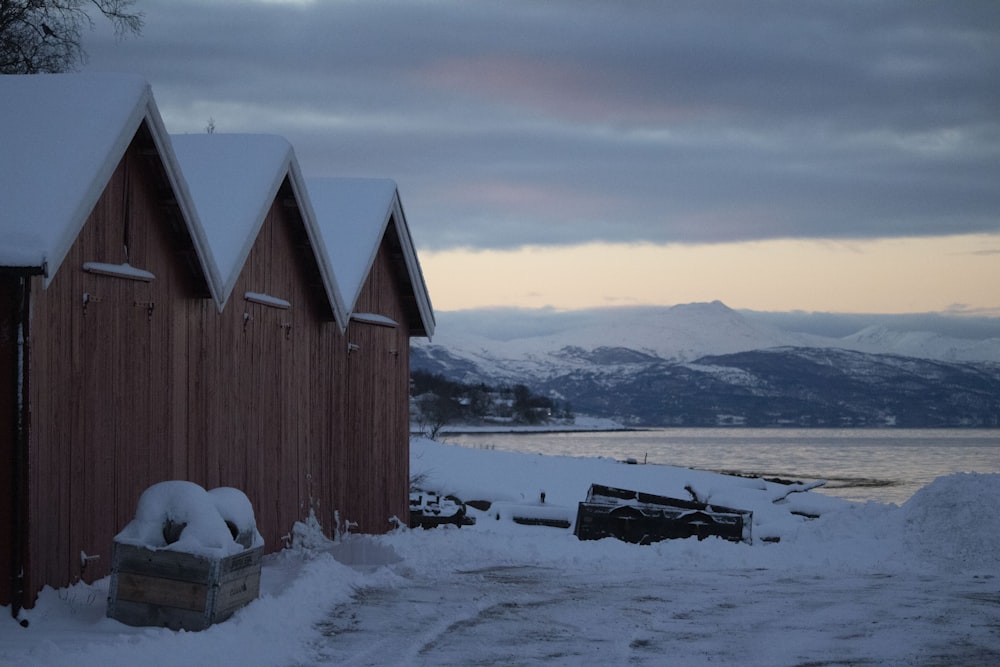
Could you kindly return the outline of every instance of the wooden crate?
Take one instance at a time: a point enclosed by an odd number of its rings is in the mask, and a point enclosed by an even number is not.
[[[154,550],[115,542],[107,612],[108,616],[129,625],[166,627],[176,630],[201,630],[228,618],[237,610],[258,597],[260,585],[262,546],[222,558],[215,558],[168,550]]]
[[[748,511],[593,484],[589,490],[586,502],[579,503],[575,531],[579,540],[594,540],[610,537],[633,543],[648,544],[662,540],[695,537],[700,540],[713,536],[737,542],[752,543],[752,512]]]

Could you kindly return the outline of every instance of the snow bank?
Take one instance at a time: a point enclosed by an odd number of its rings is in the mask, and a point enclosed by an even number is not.
[[[465,501],[484,500],[509,506],[516,503],[539,505],[542,491],[546,494],[546,505],[565,507],[575,520],[577,504],[585,499],[592,483],[752,511],[754,538],[785,538],[794,535],[798,527],[812,517],[846,509],[851,504],[844,500],[810,493],[806,484],[787,485],[708,472],[660,465],[626,465],[612,459],[536,455],[493,450],[479,450],[444,444],[424,438],[414,438],[411,443],[411,475],[420,479],[424,489],[457,496]]]
[[[257,530],[251,503],[240,490],[229,488],[220,488],[209,492],[197,484],[186,481],[166,481],[153,485],[144,491],[138,503],[135,517],[114,539],[118,542],[151,549],[166,549],[210,557],[223,557],[237,553],[250,546],[263,546],[263,540]],[[245,544],[237,541],[241,535]],[[233,524],[235,530],[231,529],[227,522]]]
[[[961,473],[939,478],[921,489],[903,505],[905,543],[922,558],[959,571],[978,571],[994,574],[1000,570],[1000,474]]]
[[[86,665],[163,667],[237,665],[296,665],[313,664],[318,633],[315,625],[334,605],[347,602],[358,587],[394,579],[387,570],[366,577],[323,552],[306,559],[291,550],[264,558],[260,597],[225,622],[199,632],[174,631],[164,628],[130,627],[104,616],[109,582],[108,577],[92,584],[79,584],[57,591],[47,587],[40,596],[36,608],[27,614],[31,621],[29,628],[20,628],[9,617],[0,622],[0,664],[49,667]]]
[[[937,479],[901,507],[873,502],[858,504],[779,484],[658,465],[625,465],[609,459],[587,459],[470,449],[417,438],[411,442],[411,467],[429,488],[472,499],[491,499],[501,511],[468,510],[478,516],[476,526],[404,530],[377,537],[342,535],[335,542],[320,534],[314,517],[296,527],[296,545],[263,560],[261,596],[225,622],[198,633],[128,627],[104,616],[109,580],[42,592],[35,609],[23,612],[30,626],[0,620],[0,665],[109,665],[330,664],[333,646],[342,664],[408,663],[392,646],[432,645],[425,635],[402,634],[409,623],[444,638],[452,628],[476,628],[469,653],[456,655],[455,664],[469,664],[509,636],[528,637],[540,627],[529,611],[566,580],[583,581],[608,608],[583,609],[571,599],[551,597],[561,616],[592,638],[600,634],[592,624],[611,622],[666,651],[638,662],[657,665],[668,654],[679,664],[706,664],[731,637],[736,648],[747,652],[738,664],[821,664],[833,659],[884,664],[996,664],[998,611],[995,575],[1000,565],[1000,474],[960,474]],[[685,485],[712,502],[754,511],[754,537],[777,536],[780,542],[734,543],[719,539],[668,540],[644,547],[611,539],[581,542],[567,529],[520,525],[508,518],[512,511],[575,513],[591,482],[686,498]],[[164,519],[206,521],[203,539],[223,542],[219,511],[214,495],[186,482],[151,486],[127,532],[159,542],[149,523]],[[389,631],[358,627],[388,644],[360,643],[354,654],[350,637],[330,625],[331,611],[345,602],[339,613],[352,617],[359,607],[373,607]],[[522,600],[488,588],[484,573],[505,571],[511,577],[543,569],[542,590]],[[450,612],[446,598],[467,594],[440,588],[479,576],[483,589],[461,603],[474,608],[469,616]],[[489,614],[510,609],[527,619],[511,627]],[[658,613],[636,616],[636,608],[657,597]],[[248,507],[236,502],[228,516],[246,522]],[[426,598],[407,596],[422,586],[432,590]],[[641,585],[655,586],[653,598],[644,595]],[[558,631],[559,623],[545,623],[544,632]],[[714,662],[737,664],[734,654]],[[378,601],[401,597],[393,607]],[[614,647],[593,643],[595,651]]]
[[[809,485],[789,485],[661,465],[626,465],[612,459],[564,457],[467,448],[414,437],[411,443],[411,473],[420,477],[425,488],[469,500],[484,499],[493,503],[489,511],[468,510],[478,523],[461,531],[482,531],[502,537],[490,549],[499,564],[523,558],[525,548],[536,549],[531,558],[580,564],[591,557],[609,566],[619,559],[641,559],[651,567],[664,562],[687,567],[741,568],[766,567],[809,571],[819,566],[845,572],[906,571],[934,572],[942,566],[995,572],[1000,564],[1000,475],[964,474],[942,477],[918,492],[904,507],[874,502],[857,503],[809,491]],[[753,546],[726,543],[722,540],[672,540],[636,549],[613,539],[581,544],[573,535],[573,528],[562,530],[518,526],[509,519],[514,514],[533,515],[532,507],[565,514],[575,521],[577,506],[593,483],[689,500],[692,490],[699,501],[753,512]],[[461,536],[436,537],[450,542],[448,549],[469,559],[478,557]],[[407,560],[420,559],[426,544],[410,550],[402,536],[396,545]],[[516,538],[532,530],[531,546]],[[541,505],[540,492],[546,491],[545,505]]]

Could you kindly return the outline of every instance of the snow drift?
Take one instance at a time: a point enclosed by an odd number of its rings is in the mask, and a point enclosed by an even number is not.
[[[540,506],[543,489],[546,507],[575,507],[593,482],[666,495],[683,494],[685,485],[716,503],[754,510],[754,536],[781,537],[779,542],[732,543],[721,539],[670,540],[643,547],[610,539],[582,543],[567,529],[518,525],[503,512],[480,511],[475,526],[398,531],[379,537],[346,535],[335,543],[315,533],[316,525],[301,524],[297,533],[313,533],[306,542],[265,558],[260,597],[225,622],[199,633],[128,627],[104,617],[108,580],[42,592],[37,607],[25,614],[29,628],[0,620],[0,663],[24,665],[159,665],[452,664],[664,664],[835,664],[996,664],[1000,656],[1000,592],[996,577],[1000,547],[1000,474],[960,474],[937,479],[903,504],[853,503],[796,487],[660,465],[626,465],[610,459],[558,457],[468,449],[415,438],[411,445],[411,468],[429,488],[456,493],[466,500],[491,499],[499,507]],[[158,490],[156,518],[207,512],[205,505],[185,506],[198,491],[183,486]]]

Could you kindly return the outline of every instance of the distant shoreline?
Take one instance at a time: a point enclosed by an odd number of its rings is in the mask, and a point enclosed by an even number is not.
[[[610,419],[587,417],[583,417],[573,424],[548,424],[528,425],[506,424],[457,424],[443,427],[438,431],[438,436],[453,435],[543,433],[582,433],[644,431],[650,429],[642,427],[628,427]],[[415,424],[411,424],[410,429],[411,436],[425,435],[425,430],[418,428]]]
[[[654,430],[646,428],[621,427],[609,428],[598,428],[592,427],[570,428],[564,427],[556,428],[518,427],[503,427],[499,428],[489,427],[478,428],[474,427],[461,427],[463,428],[441,430],[437,436],[460,435],[493,434],[545,434],[580,433],[628,432]],[[411,436],[425,436],[422,431],[411,431]]]
[[[1000,432],[1000,427],[988,426],[954,426],[908,427],[878,425],[860,426],[800,426],[796,425],[748,426],[723,425],[711,426],[626,426],[618,424],[605,426],[593,424],[574,427],[569,425],[541,426],[464,425],[444,428],[439,431],[438,436],[453,435],[499,434],[546,434],[634,432],[681,430],[744,430],[748,431],[763,430],[841,431],[977,431]],[[427,436],[424,430],[411,427],[410,436]]]

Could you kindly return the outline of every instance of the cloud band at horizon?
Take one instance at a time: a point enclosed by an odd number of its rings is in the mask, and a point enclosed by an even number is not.
[[[698,245],[666,244],[590,243],[568,246],[528,246],[507,250],[452,249],[441,251],[421,251],[421,263],[438,311],[492,307],[552,308],[566,310],[623,305],[669,305],[698,301],[722,300],[732,307],[766,311],[801,310],[852,313],[885,313],[944,312],[951,315],[1000,316],[1000,234],[970,234],[953,236],[864,239],[786,239]]]
[[[88,71],[134,71],[150,81],[170,132],[273,133],[288,139],[308,176],[377,176],[396,180],[437,309],[482,308],[501,305],[571,309],[618,304],[670,304],[719,299],[735,308],[883,313],[941,311],[968,315],[1000,312],[996,287],[1000,282],[1000,88],[994,84],[1000,55],[1000,3],[827,2],[823,1],[627,3],[511,0],[503,3],[391,0],[376,3],[279,0],[142,0],[146,21],[141,38],[121,40],[105,20],[84,33]]]

